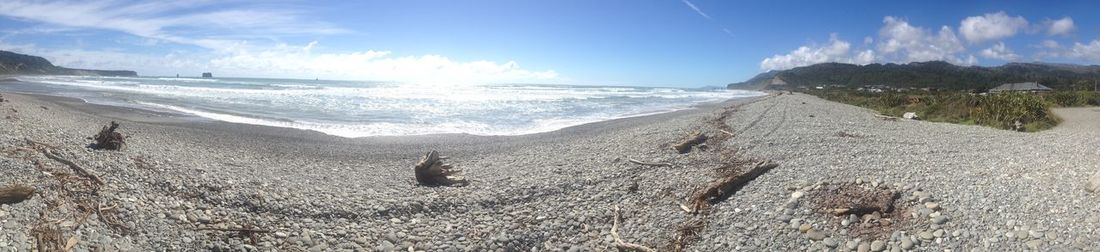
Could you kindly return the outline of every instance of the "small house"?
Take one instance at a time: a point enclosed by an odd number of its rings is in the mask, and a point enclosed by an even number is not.
[[[990,93],[1013,92],[1047,92],[1054,91],[1050,88],[1035,82],[1023,82],[1021,83],[1013,83],[1003,84],[999,86],[989,90]]]

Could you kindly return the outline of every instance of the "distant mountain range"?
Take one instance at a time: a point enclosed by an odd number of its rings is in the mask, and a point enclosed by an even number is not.
[[[1005,83],[1034,82],[1056,89],[1092,88],[1094,81],[1100,80],[1100,65],[1051,64],[1047,63],[1010,63],[997,67],[959,66],[941,61],[929,61],[904,64],[882,64],[858,65],[838,63],[824,63],[784,70],[762,73],[744,82],[728,84],[727,88],[756,90],[761,89],[790,89],[802,86],[809,87],[838,85],[849,87],[860,87],[870,85],[879,85],[900,88],[931,88],[965,90],[986,90]]]
[[[56,66],[47,60],[41,57],[0,50],[0,75],[14,74],[23,75],[80,75],[103,76],[137,76],[136,71],[122,70],[97,70],[75,69]]]

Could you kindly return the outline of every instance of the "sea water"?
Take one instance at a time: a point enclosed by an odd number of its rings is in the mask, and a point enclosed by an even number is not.
[[[759,92],[738,90],[647,87],[512,84],[412,84],[377,82],[279,79],[225,78],[119,77],[62,76],[17,76],[23,84],[2,87],[8,91],[54,95],[78,98],[91,103],[176,112],[227,122],[304,129],[345,137],[412,135],[447,133],[465,133],[479,135],[512,135],[545,132],[585,123],[685,109],[703,103],[718,102],[730,99],[763,95]]]

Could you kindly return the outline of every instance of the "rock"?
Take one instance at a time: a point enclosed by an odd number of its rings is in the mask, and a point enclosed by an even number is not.
[[[932,233],[927,231],[921,231],[918,235],[920,239],[925,240],[932,240],[934,237]]]
[[[879,252],[885,250],[885,244],[883,241],[879,240],[874,240],[870,245],[870,250],[875,252]]]
[[[913,248],[914,246],[913,242],[909,239],[901,239],[901,248],[904,249],[908,250]]]
[[[1097,171],[1097,172],[1090,176],[1090,177],[1087,182],[1086,187],[1086,191],[1096,193],[1096,192],[1100,192],[1100,170]]]
[[[813,227],[809,224],[801,224],[798,228],[799,231],[803,233],[805,233]]]
[[[804,192],[800,191],[797,191],[793,193],[792,192],[791,197],[793,199],[798,199],[804,196]]]
[[[801,219],[795,218],[796,219],[791,219],[789,223],[790,223],[789,227],[793,229],[797,229],[799,228],[801,223]]]
[[[275,232],[274,233],[275,237],[276,237],[281,239],[286,238],[289,236],[285,232],[277,231]]]
[[[947,222],[948,221],[948,217],[944,215],[939,215],[941,216],[934,217],[932,220],[933,223],[938,224],[943,224]]]
[[[1023,240],[1027,238],[1028,236],[1027,232],[1026,232],[1022,230],[1017,230],[1015,233],[1015,237],[1019,240]]]
[[[919,120],[919,119],[918,115],[914,112],[906,112],[903,114],[903,118],[913,120]]]
[[[952,232],[952,236],[954,237],[958,237],[962,236],[962,230],[954,230],[956,231]]]
[[[780,215],[776,218],[782,222],[786,223],[790,221],[790,220],[794,218],[790,215],[784,214]]]
[[[940,210],[940,206],[938,203],[934,202],[928,202],[924,203],[925,207],[934,210]]]
[[[852,250],[856,249],[859,244],[859,242],[854,240],[848,240],[845,245],[847,249]]]
[[[870,250],[870,246],[868,243],[864,242],[862,243],[860,243],[857,248],[857,252],[869,252]]]
[[[1039,239],[1043,237],[1043,232],[1036,231],[1034,230],[1030,230],[1032,231],[1028,231],[1030,237],[1034,239]]]
[[[819,231],[815,230],[809,230],[806,234],[807,237],[812,240],[816,241],[820,241],[824,239],[825,239],[825,234]]]
[[[823,240],[823,244],[828,247],[830,248],[834,248],[838,246],[838,242],[833,238],[829,237],[831,238],[824,238]]]
[[[939,238],[939,237],[943,237],[945,235],[945,231],[942,229],[940,229],[933,232],[933,236]]]
[[[1035,239],[1025,243],[1026,246],[1032,250],[1038,250],[1041,245],[1042,245],[1042,241],[1037,239]]]

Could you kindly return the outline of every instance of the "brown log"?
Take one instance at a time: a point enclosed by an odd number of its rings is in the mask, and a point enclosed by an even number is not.
[[[443,162],[446,157],[439,156],[438,152],[433,150],[421,158],[414,168],[415,177],[419,184],[429,186],[438,186],[465,185],[469,183],[463,178],[459,176],[452,176],[462,172]]]
[[[701,133],[694,133],[691,137],[680,143],[673,146],[676,151],[681,154],[685,154],[691,151],[691,148],[697,145],[702,144],[706,141],[708,137]]]
[[[689,206],[683,207],[694,213],[704,208],[727,198],[739,190],[742,186],[763,174],[778,166],[778,164],[765,162],[760,162],[744,173],[727,175],[713,181],[703,188],[697,191],[691,196]]]
[[[0,204],[12,204],[19,203],[25,200],[32,198],[35,191],[33,187],[22,185],[12,185],[0,188]]]

